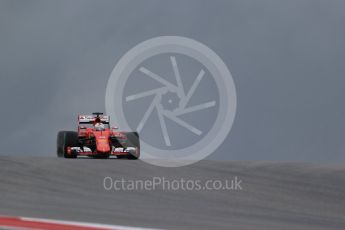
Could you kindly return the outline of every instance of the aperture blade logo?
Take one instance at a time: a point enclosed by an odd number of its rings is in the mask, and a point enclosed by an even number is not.
[[[167,167],[176,167],[191,164],[205,158],[217,149],[224,141],[231,129],[235,117],[237,100],[235,86],[230,72],[220,57],[211,49],[197,41],[188,38],[175,36],[163,36],[150,39],[139,44],[127,52],[116,65],[111,74],[107,85],[105,101],[107,114],[111,116],[113,125],[119,125],[121,129],[137,131],[140,135],[141,149],[141,159],[147,163]]]

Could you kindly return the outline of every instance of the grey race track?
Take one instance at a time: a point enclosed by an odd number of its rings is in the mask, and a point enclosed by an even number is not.
[[[52,157],[2,157],[0,159],[0,215],[14,215],[112,224],[170,229],[301,229],[345,229],[345,165],[327,165],[300,163],[240,162],[226,162],[204,161],[190,166],[178,168],[163,168],[152,166],[140,161],[117,160],[69,159],[59,159]],[[106,191],[103,187],[103,179],[107,176],[117,179],[124,178],[128,180],[149,180],[155,177],[164,177],[171,180],[176,179],[232,179],[236,176],[242,180],[242,191],[164,191],[160,190],[150,191],[139,190],[133,191]]]

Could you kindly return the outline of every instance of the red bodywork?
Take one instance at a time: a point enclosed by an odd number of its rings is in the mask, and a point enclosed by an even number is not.
[[[112,147],[111,138],[115,138],[118,143],[125,142],[127,139],[123,132],[116,131],[117,128],[110,128],[109,121],[105,122],[101,121],[98,117],[92,122],[92,127],[85,127],[81,121],[81,118],[84,118],[86,116],[80,115],[78,117],[78,136],[80,140],[85,140],[85,146],[92,145],[91,141],[96,147],[91,151],[86,151],[83,149],[77,150],[73,149],[76,147],[67,147],[67,153],[70,154],[74,153],[74,154],[87,156],[100,155],[104,154],[107,155],[113,155],[117,156],[122,155],[126,155],[129,153],[123,149],[120,151],[121,148],[116,148],[113,145]],[[105,129],[101,131],[96,130],[94,126],[96,122],[101,122],[106,125]],[[139,149],[135,148],[135,153],[138,154]],[[86,123],[89,124],[91,123]]]

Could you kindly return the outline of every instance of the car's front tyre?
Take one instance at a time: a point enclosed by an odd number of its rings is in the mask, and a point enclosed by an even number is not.
[[[68,154],[67,147],[74,147],[78,146],[78,133],[73,131],[59,131],[57,137],[57,155],[58,157],[71,158],[76,158],[77,156],[78,155],[72,152]]]
[[[125,143],[125,148],[130,148],[128,155],[126,155],[127,160],[128,159],[135,160],[139,159],[140,155],[140,147],[139,134],[136,132],[128,132],[124,135],[126,135],[127,139]]]

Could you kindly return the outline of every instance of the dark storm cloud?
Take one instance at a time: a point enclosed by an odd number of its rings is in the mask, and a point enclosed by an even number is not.
[[[225,142],[212,157],[216,159],[273,160],[301,160],[334,161],[344,160],[345,114],[343,103],[345,92],[345,28],[345,1],[308,0],[210,1],[32,1],[0,0],[0,88],[1,122],[0,141],[2,154],[54,154],[56,131],[74,127],[76,114],[104,109],[104,92],[109,75],[116,62],[125,52],[138,43],[149,38],[164,35],[176,35],[190,37],[204,43],[217,52],[229,67],[233,75],[238,93],[238,113],[231,133]]]

